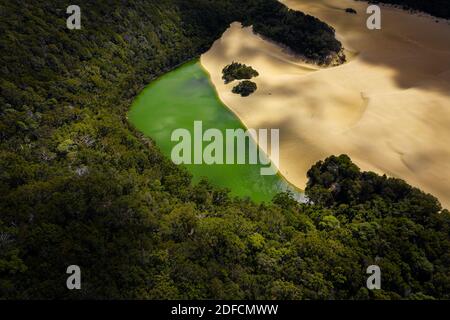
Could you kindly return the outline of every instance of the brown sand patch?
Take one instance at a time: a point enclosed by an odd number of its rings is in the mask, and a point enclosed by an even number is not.
[[[306,172],[315,162],[332,154],[346,153],[363,169],[386,174],[404,179],[409,183],[437,196],[446,207],[450,207],[450,25],[443,21],[436,23],[434,18],[417,16],[394,8],[382,7],[382,30],[371,31],[366,28],[366,3],[347,0],[284,0],[287,6],[314,15],[333,26],[350,56],[350,61],[343,65],[331,68],[321,68],[307,64],[289,54],[279,47],[253,34],[250,28],[243,28],[237,23],[233,24],[200,60],[209,73],[222,101],[250,128],[280,128],[280,171],[287,179],[300,188],[305,188]],[[259,88],[251,97],[243,98],[230,92],[234,83],[225,85],[221,79],[221,69],[234,60],[253,66],[261,75],[254,79]],[[350,15],[341,10],[347,7],[353,7],[358,11],[358,15]]]

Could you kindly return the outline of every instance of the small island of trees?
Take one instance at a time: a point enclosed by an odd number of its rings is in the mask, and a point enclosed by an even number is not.
[[[258,72],[250,66],[238,62],[234,62],[224,67],[222,71],[222,78],[226,84],[227,84],[236,80],[246,80],[239,82],[239,84],[233,87],[232,92],[236,94],[240,94],[242,97],[246,97],[253,93],[257,88],[256,83],[248,80],[258,76],[260,76]]]
[[[222,71],[223,75],[222,78],[226,84],[231,82],[235,80],[240,80],[244,79],[248,80],[259,75],[259,73],[250,66],[236,62],[232,62],[231,64],[226,66]]]
[[[234,87],[233,86],[232,92],[236,94],[240,94],[242,97],[246,97],[253,93],[255,90],[256,92],[257,87],[256,83],[253,82],[248,80],[244,80]]]

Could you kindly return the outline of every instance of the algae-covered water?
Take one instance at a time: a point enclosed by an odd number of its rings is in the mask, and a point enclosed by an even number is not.
[[[215,128],[220,130],[225,138],[225,129],[246,129],[240,121],[219,99],[206,71],[201,67],[199,60],[187,63],[176,69],[162,76],[148,85],[134,101],[128,115],[129,121],[139,130],[154,140],[165,155],[170,157],[173,147],[179,143],[170,139],[173,131],[180,128],[187,129],[194,137],[194,121],[202,121],[203,132],[210,128]],[[263,164],[183,164],[193,176],[194,182],[198,181],[204,176],[214,185],[230,189],[232,195],[249,197],[255,201],[270,201],[275,194],[288,189],[296,193],[295,189],[280,175],[262,176],[259,171]]]

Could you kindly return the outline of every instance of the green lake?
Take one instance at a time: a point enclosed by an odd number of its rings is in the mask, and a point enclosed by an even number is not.
[[[225,129],[246,129],[237,117],[221,102],[209,78],[209,74],[204,70],[198,60],[194,60],[185,64],[153,81],[140,93],[133,103],[128,115],[128,119],[137,129],[153,139],[165,155],[170,157],[173,147],[179,143],[177,141],[171,142],[172,131],[179,128],[187,129],[194,136],[194,121],[202,121],[203,132],[210,128],[217,128],[225,135]],[[299,199],[302,195],[280,175],[260,175],[261,164],[209,164],[183,164],[193,176],[194,183],[205,177],[214,185],[230,189],[232,195],[248,197],[258,202],[265,201],[270,201],[275,194],[281,191],[291,190]]]

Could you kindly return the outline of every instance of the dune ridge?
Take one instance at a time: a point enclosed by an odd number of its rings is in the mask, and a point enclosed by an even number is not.
[[[315,16],[335,27],[338,38],[345,47],[349,61],[337,67],[324,68],[308,64],[285,50],[252,33],[251,27],[245,28],[235,22],[201,59],[201,63],[209,73],[221,99],[241,120],[249,128],[280,128],[280,171],[288,180],[303,190],[307,181],[306,172],[315,162],[332,154],[346,153],[364,170],[369,170],[404,179],[410,184],[436,196],[446,208],[450,207],[450,40],[450,26],[447,21],[411,14],[395,8],[382,6],[382,30],[371,31],[366,28],[366,3],[347,0],[283,0],[287,6]],[[243,98],[231,93],[232,83],[225,85],[221,78],[221,69],[232,61],[237,61],[250,65],[258,71],[260,76],[253,79],[259,88],[251,97]],[[343,12],[346,7],[356,8],[358,15],[350,15]]]

